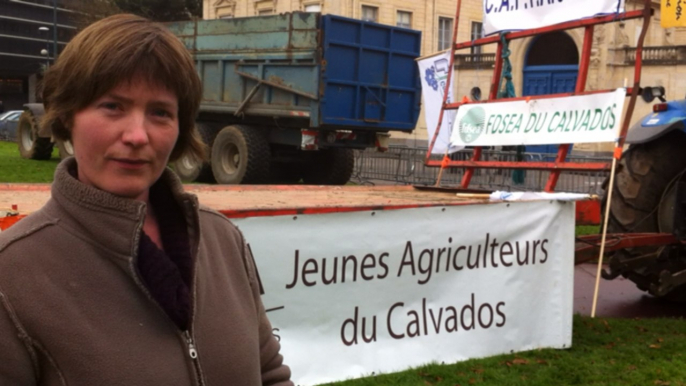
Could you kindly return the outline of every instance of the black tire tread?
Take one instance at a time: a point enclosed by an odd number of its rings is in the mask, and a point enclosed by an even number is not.
[[[199,169],[188,173],[179,166],[182,161],[182,158],[173,162],[173,168],[179,176],[184,182],[191,182],[214,183],[216,182],[212,172],[211,166],[209,161],[205,161]],[[216,124],[201,122],[196,122],[196,128],[203,142],[206,146],[207,158],[211,160],[211,149],[214,141],[219,131]]]
[[[239,150],[242,148],[247,151],[245,164],[240,167],[245,169],[243,174],[239,181],[232,181],[229,183],[246,184],[261,184],[267,182],[270,175],[269,171],[270,161],[270,148],[265,134],[258,128],[241,125],[234,125],[223,128],[217,135],[213,144],[213,152],[218,141],[230,140],[232,137],[236,139]],[[217,182],[221,183],[223,179],[222,172],[219,167],[212,167],[213,173]],[[214,163],[214,153],[212,157]]]
[[[69,153],[64,145],[64,141],[60,140],[56,140],[55,145],[58,149],[59,151],[59,155],[60,159],[64,159],[72,156],[74,155]]]
[[[610,214],[608,221],[608,233],[624,233],[659,232],[657,207],[669,183],[686,168],[686,159],[681,153],[686,146],[686,134],[680,131],[673,131],[658,139],[647,143],[633,145],[623,154],[616,170]],[[686,261],[675,264],[672,260],[658,259],[649,265],[630,270],[618,270],[622,275],[635,283],[640,290],[649,291],[652,284],[658,283],[660,271],[666,270],[683,269]],[[620,251],[612,255],[608,262],[611,267],[622,267],[625,261],[636,256],[657,251],[658,247],[643,247]],[[681,286],[670,292],[671,298],[676,295],[682,298],[677,300],[686,300],[686,286]],[[607,189],[602,207],[607,201]]]
[[[306,184],[327,185],[345,185],[351,178],[354,168],[354,153],[352,149],[344,148],[331,148],[321,150],[313,155],[304,172],[303,179]]]
[[[50,138],[38,137],[38,121],[37,119],[31,110],[25,110],[20,116],[17,126],[17,143],[19,147],[20,154],[23,158],[37,160],[47,160],[51,158],[54,145]],[[31,149],[27,150],[22,147],[22,132],[23,128],[27,123],[31,129],[31,134],[33,141],[33,145]]]

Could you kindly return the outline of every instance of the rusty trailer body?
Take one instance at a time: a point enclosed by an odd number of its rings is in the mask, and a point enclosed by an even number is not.
[[[233,114],[240,123],[265,123],[287,127],[333,130],[338,129],[384,131],[394,130],[409,131],[414,129],[419,112],[420,92],[414,59],[419,56],[421,32],[331,15],[298,12],[271,16],[169,23],[167,25],[183,42],[195,58],[204,89],[201,110],[203,114]]]
[[[201,166],[185,158],[175,164],[176,172],[186,181],[212,181],[227,184],[293,183],[301,180],[309,184],[343,185],[351,178],[354,160],[353,149],[387,146],[390,131],[411,132],[414,128],[420,112],[420,87],[414,60],[420,55],[421,33],[417,31],[331,15],[296,12],[287,14],[222,20],[206,20],[169,23],[168,28],[178,36],[193,55],[204,89],[198,124],[201,134],[211,150],[211,162]]]

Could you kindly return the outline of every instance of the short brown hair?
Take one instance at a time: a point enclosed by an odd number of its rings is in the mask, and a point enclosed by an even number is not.
[[[103,19],[87,27],[68,44],[55,63],[45,74],[43,85],[43,95],[45,114],[41,123],[44,129],[50,128],[55,138],[68,141],[71,136],[69,127],[75,113],[81,110],[123,82],[128,82],[138,78],[163,87],[174,93],[178,101],[179,137],[170,157],[171,162],[185,154],[198,159],[205,159],[205,147],[195,127],[195,120],[202,95],[202,87],[191,56],[179,39],[164,26],[135,15],[121,14]]]

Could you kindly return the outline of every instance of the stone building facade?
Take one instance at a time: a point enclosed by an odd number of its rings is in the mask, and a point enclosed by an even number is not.
[[[403,26],[422,31],[422,55],[429,55],[449,47],[455,20],[457,0],[204,0],[204,19],[252,16],[295,11],[321,12],[375,21],[384,24]],[[518,96],[532,92],[531,78],[542,68],[548,71],[545,75],[553,75],[566,71],[573,77],[578,68],[584,36],[584,29],[576,29],[553,35],[521,39],[510,43],[515,89]],[[635,49],[642,24],[641,19],[620,21],[595,27],[592,54],[586,90],[610,89],[633,84]],[[660,0],[651,0],[654,13],[645,41],[642,85],[665,86],[668,99],[683,98],[686,92],[686,44],[686,28],[663,29],[660,25]],[[455,61],[454,92],[457,100],[469,95],[472,88],[479,87],[486,98],[490,86],[495,55],[495,45],[457,51]],[[481,36],[482,0],[463,0],[459,20],[457,42],[465,42]],[[421,115],[414,133],[406,135],[393,135],[395,140],[411,146],[424,146],[426,142],[426,126]],[[574,147],[577,151],[602,152],[611,149],[611,144],[580,144]],[[632,123],[651,111],[651,105],[639,100],[632,118]],[[627,0],[627,10],[642,9],[643,0]]]

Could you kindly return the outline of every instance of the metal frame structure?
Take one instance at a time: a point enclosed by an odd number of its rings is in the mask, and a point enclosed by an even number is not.
[[[466,104],[476,104],[508,101],[546,99],[608,92],[613,90],[586,91],[585,86],[587,81],[593,38],[594,26],[609,23],[633,19],[643,19],[643,27],[637,43],[633,86],[626,89],[630,99],[622,125],[617,146],[621,150],[640,89],[643,44],[650,20],[653,13],[650,0],[644,0],[644,9],[567,22],[545,27],[501,34],[509,41],[547,33],[579,28],[585,28],[583,45],[575,91],[571,93],[554,94],[535,96],[497,99],[503,66],[503,44],[500,34],[462,43],[456,42],[462,0],[458,0],[450,58],[450,69],[454,68],[455,51],[488,44],[497,44],[495,64],[489,94],[487,101],[447,103],[448,90],[446,86],[438,123],[425,158],[425,165],[431,167],[460,167],[466,169],[461,184],[462,188],[467,189],[476,168],[518,169],[547,170],[551,172],[544,191],[554,191],[557,182],[562,171],[607,171],[611,169],[611,162],[583,163],[565,162],[569,150],[570,144],[560,144],[555,162],[526,162],[480,161],[482,147],[476,147],[471,160],[458,161],[452,160],[432,160],[430,157],[440,130],[445,110],[454,110]],[[448,71],[447,84],[452,84],[452,71]],[[620,154],[614,154],[618,159]]]

